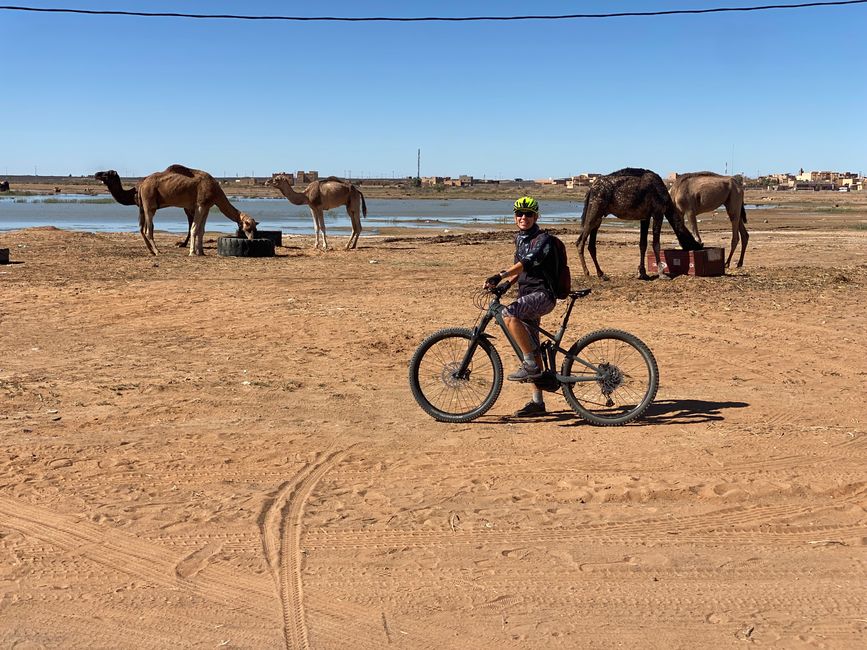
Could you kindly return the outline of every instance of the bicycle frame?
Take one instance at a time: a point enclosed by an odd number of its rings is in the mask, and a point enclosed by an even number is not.
[[[555,335],[542,328],[527,324],[533,330],[547,339],[540,344],[540,351],[543,361],[544,371],[553,373],[560,384],[597,381],[600,371],[598,367],[576,356],[570,355],[568,350],[563,349],[560,345],[567,329],[568,321],[577,298],[587,296],[590,292],[589,288],[569,293],[570,300],[559,329]],[[500,302],[501,292],[492,291],[493,297],[485,313],[473,331],[473,337],[459,367],[453,375],[457,378],[466,378],[466,374],[478,344],[478,340],[483,337],[492,338],[485,330],[492,320],[496,322],[509,342],[519,361],[523,361],[523,352],[508,328],[502,313],[505,308]],[[594,376],[580,377],[559,375],[556,370],[556,356],[558,351],[569,358],[571,358],[594,372]]]

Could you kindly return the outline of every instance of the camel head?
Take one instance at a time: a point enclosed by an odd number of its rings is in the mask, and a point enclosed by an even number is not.
[[[108,170],[104,171],[99,171],[94,174],[95,179],[104,183],[107,183],[113,180],[119,180],[119,174],[114,170]]]
[[[257,237],[257,227],[258,223],[250,216],[243,212],[239,212],[239,221],[238,236],[245,236],[249,239],[253,239]]]
[[[278,174],[266,180],[265,186],[278,188],[281,186],[293,186],[289,179],[285,174]]]

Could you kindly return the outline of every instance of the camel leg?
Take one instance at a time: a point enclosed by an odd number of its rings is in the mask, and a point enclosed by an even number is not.
[[[684,215],[688,223],[692,234],[698,243],[702,245],[702,242],[697,223],[697,214],[691,211],[684,212]]]
[[[140,209],[140,233],[149,251],[152,255],[157,256],[159,252],[153,239],[153,221],[155,210],[151,210],[143,205]]]
[[[578,250],[583,272],[585,276],[590,276],[589,271],[586,264],[585,257],[585,246],[586,238],[585,233],[583,230],[579,237],[576,241],[576,246]]]
[[[657,215],[653,217],[653,237],[652,244],[657,265],[658,271],[658,277],[661,279],[670,279],[669,269],[662,266],[660,256],[660,238],[663,219],[661,215]],[[644,264],[645,256],[644,250],[642,253],[642,265]]]
[[[597,275],[601,280],[609,280],[608,276],[604,274],[598,262],[596,252],[596,240],[598,229],[593,229],[589,235],[588,248],[590,255],[596,269]]]
[[[349,205],[347,205],[347,212],[350,218],[352,226],[352,233],[345,249],[348,250],[356,248],[359,236],[362,229],[360,219],[360,212],[357,198],[355,201],[351,201]]]
[[[739,268],[743,265],[743,261],[745,256],[745,252],[749,237],[749,235],[743,222],[740,218],[732,219],[732,238],[730,252],[726,262],[726,267],[729,268],[731,260],[740,239],[741,250],[737,267]]]
[[[313,221],[315,240],[314,248],[317,249],[319,248],[320,234],[319,224],[315,210],[312,207],[308,206],[310,210]]]
[[[186,236],[183,240],[176,241],[176,246],[180,248],[184,248],[188,245],[190,237],[190,230],[191,230],[194,218],[194,210],[189,208],[184,208],[185,213],[187,217],[188,223],[188,228]]]
[[[189,256],[204,256],[203,246],[204,232],[208,210],[201,206],[197,206],[190,232],[189,252]]]
[[[650,279],[646,272],[645,259],[649,226],[650,222],[648,218],[640,221],[640,239],[639,243],[640,255],[640,261],[638,269],[639,278],[643,280]],[[654,248],[657,264],[659,267],[659,258],[658,239],[654,236]]]
[[[324,212],[321,208],[317,208],[317,217],[319,225],[320,230],[322,235],[322,251],[328,251],[328,245],[325,225],[324,220]]]
[[[324,224],[324,214],[321,209],[310,206],[310,209],[313,217],[315,233],[316,235],[315,248],[320,248],[320,237],[322,242],[321,246],[322,250],[327,250],[327,242]]]
[[[749,234],[747,230],[745,225],[742,220],[738,220],[739,230],[741,237],[741,250],[739,260],[737,264],[738,268],[742,267],[749,238]]]
[[[350,214],[352,225],[352,234],[350,238],[350,242],[347,246],[347,249],[355,249],[362,229],[358,207],[356,205],[354,212]]]

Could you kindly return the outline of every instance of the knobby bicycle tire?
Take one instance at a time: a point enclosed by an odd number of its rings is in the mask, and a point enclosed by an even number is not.
[[[429,415],[439,421],[453,423],[468,422],[486,413],[493,405],[499,396],[503,382],[502,362],[497,351],[487,339],[480,338],[469,367],[469,378],[457,380],[452,373],[459,367],[473,334],[472,330],[465,328],[447,328],[431,334],[417,348],[410,362],[409,371],[409,381],[413,396],[421,408]]]
[[[642,416],[656,396],[659,383],[659,373],[657,363],[648,346],[635,336],[627,332],[614,329],[604,329],[587,334],[572,346],[561,367],[561,375],[589,377],[590,370],[573,358],[579,357],[603,370],[593,381],[564,383],[562,390],[564,397],[574,411],[586,421],[599,426],[618,426],[632,421]]]

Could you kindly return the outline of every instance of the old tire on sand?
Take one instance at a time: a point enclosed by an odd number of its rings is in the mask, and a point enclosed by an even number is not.
[[[282,246],[282,230],[261,230],[257,229],[256,238],[262,238],[272,240],[276,248]],[[246,236],[242,231],[238,230],[234,233],[234,237],[245,238]]]
[[[257,230],[257,238],[263,238],[271,240],[274,243],[275,247],[282,247],[282,230]]]
[[[232,237],[219,237],[217,241],[217,253],[221,256],[252,257],[273,257],[275,254],[275,248],[274,243],[271,239],[263,238],[258,238],[252,239]]]

